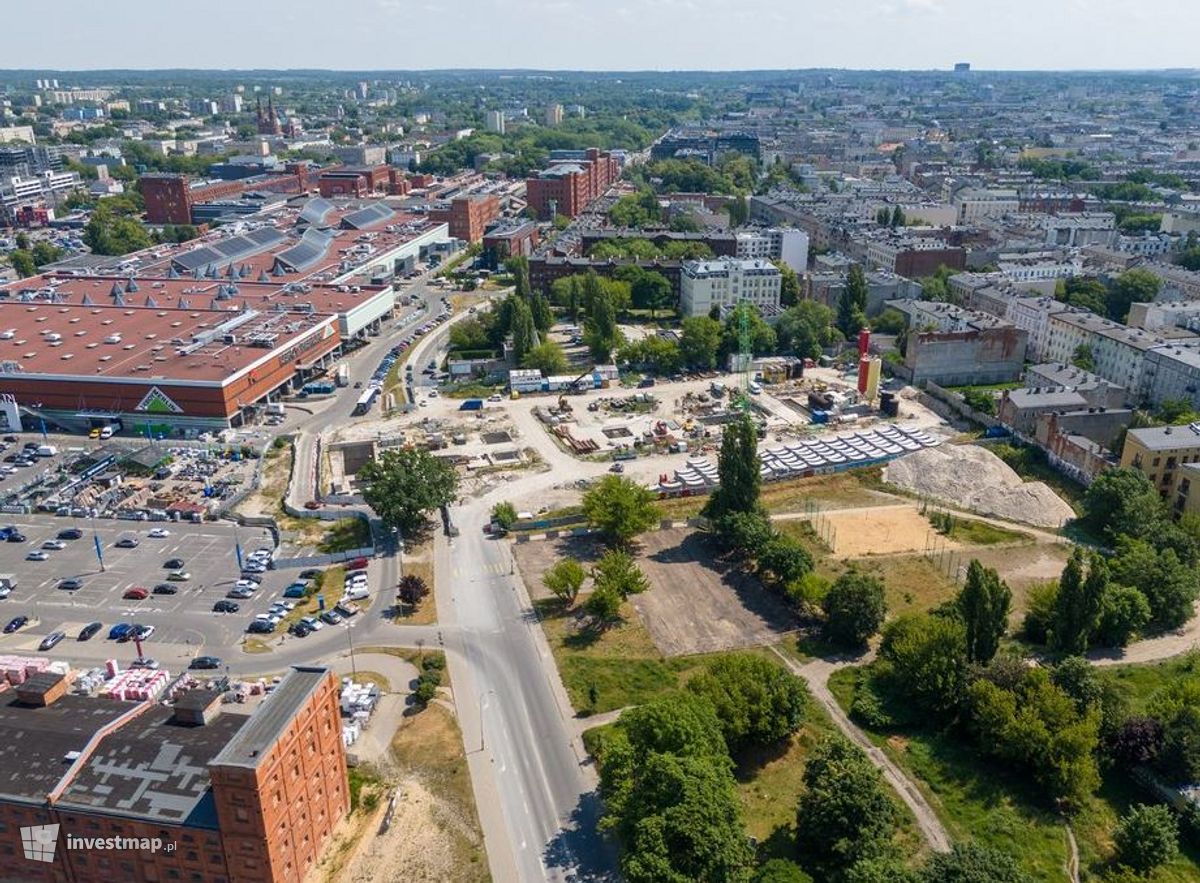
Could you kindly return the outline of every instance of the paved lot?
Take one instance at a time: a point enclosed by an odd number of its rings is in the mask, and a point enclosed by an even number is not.
[[[17,586],[8,599],[0,601],[0,619],[6,621],[19,613],[30,617],[32,623],[14,635],[0,635],[0,653],[35,651],[40,638],[57,629],[65,630],[69,638],[52,651],[55,657],[90,662],[110,657],[131,658],[136,652],[131,644],[117,645],[104,639],[109,627],[118,622],[134,622],[155,626],[156,631],[146,651],[153,654],[155,645],[180,645],[193,655],[205,646],[218,656],[238,641],[248,621],[279,597],[295,571],[267,572],[256,598],[243,602],[237,615],[214,614],[211,606],[231,588],[239,575],[235,547],[240,540],[244,555],[261,546],[271,546],[267,531],[222,523],[163,524],[172,535],[156,540],[146,536],[156,523],[101,520],[93,522],[40,516],[0,516],[0,523],[18,525],[28,538],[28,543],[0,543],[0,572],[17,575]],[[191,580],[175,583],[177,595],[153,595],[139,601],[122,599],[122,594],[131,586],[153,587],[168,580],[164,561],[174,557],[182,558]],[[25,561],[25,555],[61,530],[74,525],[84,531],[84,539],[67,542],[67,549],[49,552],[49,561]],[[82,626],[95,619],[104,623],[104,631],[85,644],[72,640]],[[79,577],[85,585],[75,592],[57,588],[60,579]],[[114,543],[124,535],[138,536],[140,544],[134,549],[115,548]],[[102,571],[95,552],[93,532],[100,540],[105,565]]]

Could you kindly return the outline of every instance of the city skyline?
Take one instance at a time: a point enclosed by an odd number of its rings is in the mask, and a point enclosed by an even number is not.
[[[310,69],[361,71],[463,69],[518,69],[556,71],[785,70],[824,68],[863,70],[937,70],[965,60],[980,70],[1066,71],[1191,69],[1197,62],[1188,36],[1200,22],[1200,9],[1181,0],[1168,0],[1149,9],[1110,0],[1072,0],[1055,6],[1020,0],[1002,5],[984,0],[849,0],[835,6],[806,2],[785,4],[772,0],[626,0],[610,7],[569,0],[453,0],[437,5],[421,0],[360,0],[339,7],[335,19],[340,40],[328,41],[326,28],[313,26],[328,10],[309,0],[271,0],[253,5],[214,0],[206,15],[191,20],[182,39],[164,40],[178,26],[177,11],[149,0],[118,0],[105,18],[94,19],[94,7],[79,0],[67,0],[60,8],[64,16],[88,16],[90,27],[57,31],[49,59],[41,18],[28,6],[9,11],[4,16],[9,35],[6,68],[19,70]],[[575,38],[580,32],[592,35],[585,46]],[[449,21],[455,23],[451,31],[436,30]]]

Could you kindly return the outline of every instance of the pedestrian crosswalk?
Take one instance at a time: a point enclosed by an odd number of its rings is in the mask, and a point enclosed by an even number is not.
[[[453,573],[454,578],[472,577],[483,575],[498,575],[507,574],[510,572],[508,563],[503,562],[495,562],[484,566],[467,569],[455,567]]]

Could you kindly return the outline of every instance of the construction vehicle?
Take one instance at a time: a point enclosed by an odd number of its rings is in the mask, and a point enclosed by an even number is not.
[[[560,395],[558,402],[558,410],[568,413],[572,413],[573,411],[572,407],[564,395]]]

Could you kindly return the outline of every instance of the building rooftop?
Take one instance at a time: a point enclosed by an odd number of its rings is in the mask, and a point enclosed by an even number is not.
[[[1071,389],[1088,387],[1103,384],[1113,387],[1117,386],[1097,375],[1072,365],[1063,363],[1044,363],[1030,366],[1026,369],[1027,373],[1027,386],[1058,386]],[[1029,373],[1034,373],[1038,376],[1036,380],[1029,380]]]
[[[1178,448],[1200,446],[1200,424],[1193,423],[1184,425],[1137,428],[1128,430],[1127,437],[1133,437],[1136,441],[1149,450],[1169,450]]]
[[[298,710],[329,675],[330,669],[320,666],[293,666],[280,684],[263,702],[249,720],[211,761],[212,765],[256,768],[295,716]]]
[[[763,259],[718,258],[713,260],[699,261],[684,261],[682,267],[684,274],[696,278],[711,276],[722,276],[734,271],[745,273],[768,275],[779,275],[780,271],[771,261]]]
[[[1083,396],[1076,392],[1064,390],[1047,390],[1043,391],[1026,389],[1015,389],[1008,392],[1008,399],[1016,407],[1022,410],[1031,408],[1048,409],[1054,410],[1086,408],[1089,402]]]
[[[108,726],[137,707],[128,704],[65,694],[47,707],[33,707],[23,704],[11,694],[5,694],[7,698],[0,702],[0,796],[13,800],[44,804],[48,795],[69,771],[73,752],[82,752],[99,728]]]
[[[59,807],[112,813],[143,818],[151,821],[216,829],[217,816],[208,773],[208,764],[255,716],[225,712],[205,725],[176,724],[172,707],[154,706],[103,737],[57,801]]]

